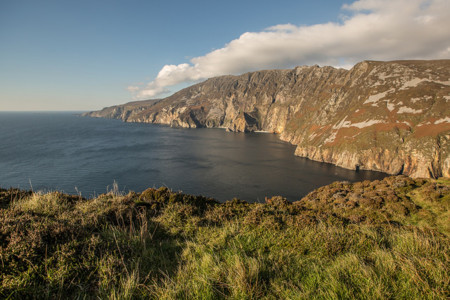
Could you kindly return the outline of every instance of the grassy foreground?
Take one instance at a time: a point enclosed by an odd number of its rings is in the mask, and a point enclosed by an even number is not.
[[[356,183],[337,182],[314,191],[300,201],[291,203],[280,197],[274,197],[261,204],[250,204],[236,199],[222,204],[208,198],[171,192],[167,187],[122,195],[114,191],[90,200],[55,192],[43,194],[13,190],[0,190],[0,298],[18,299],[29,298],[104,298],[119,299],[142,298],[167,299],[311,299],[387,299],[447,299],[450,295],[449,283],[450,179],[430,180],[414,180],[401,175],[380,181]]]

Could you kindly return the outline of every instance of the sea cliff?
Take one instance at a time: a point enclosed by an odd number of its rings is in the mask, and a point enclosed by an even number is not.
[[[169,97],[159,100],[139,101],[106,108],[102,110],[84,114],[93,117],[117,118],[127,122],[143,122],[190,128],[207,127],[218,127],[237,132],[266,131],[279,134],[280,138],[297,146],[295,154],[313,160],[335,164],[343,168],[373,170],[393,174],[403,174],[413,177],[450,177],[450,60],[435,60],[431,61],[393,61],[389,62],[363,61],[349,70],[315,66],[303,66],[288,70],[270,70],[247,73],[239,76],[223,76],[210,79],[182,90]]]

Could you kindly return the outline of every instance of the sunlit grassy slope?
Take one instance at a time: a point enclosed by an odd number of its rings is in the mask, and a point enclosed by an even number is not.
[[[131,193],[124,195],[114,192],[89,200],[57,193],[40,194],[15,190],[0,190],[0,298],[20,299],[25,298],[104,298],[119,299],[142,298],[167,299],[314,299],[447,299],[450,295],[449,283],[450,179],[416,180],[400,176],[387,178],[381,181],[356,183],[334,183],[314,191],[300,201],[291,203],[280,197],[268,198],[264,204],[250,204],[236,199],[222,204],[211,199],[172,192],[165,188],[147,190],[139,194]]]

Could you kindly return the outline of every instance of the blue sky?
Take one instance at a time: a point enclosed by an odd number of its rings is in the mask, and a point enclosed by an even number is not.
[[[241,73],[259,69],[292,67],[296,65],[314,64],[350,67],[356,62],[365,59],[448,58],[450,49],[448,23],[450,9],[448,0],[422,1],[418,0],[302,1],[123,1],[45,1],[0,0],[0,111],[15,110],[91,110],[134,100],[166,96],[180,88],[212,76]],[[387,32],[388,24],[394,33]],[[409,37],[414,29],[414,39]],[[444,26],[444,31],[435,29]],[[376,44],[370,45],[376,39]]]

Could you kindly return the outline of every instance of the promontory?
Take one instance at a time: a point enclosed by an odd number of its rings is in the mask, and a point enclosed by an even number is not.
[[[86,113],[85,116],[122,119],[127,122],[143,122],[190,128],[224,128],[230,131],[239,132],[264,131],[279,134],[280,139],[296,145],[296,155],[350,169],[373,170],[393,174],[402,174],[414,177],[450,177],[450,60],[410,61],[362,61],[349,70],[331,67],[303,66],[285,70],[269,70],[253,72],[237,76],[223,76],[212,78],[184,89],[164,99],[140,101],[105,108],[99,111]]]

